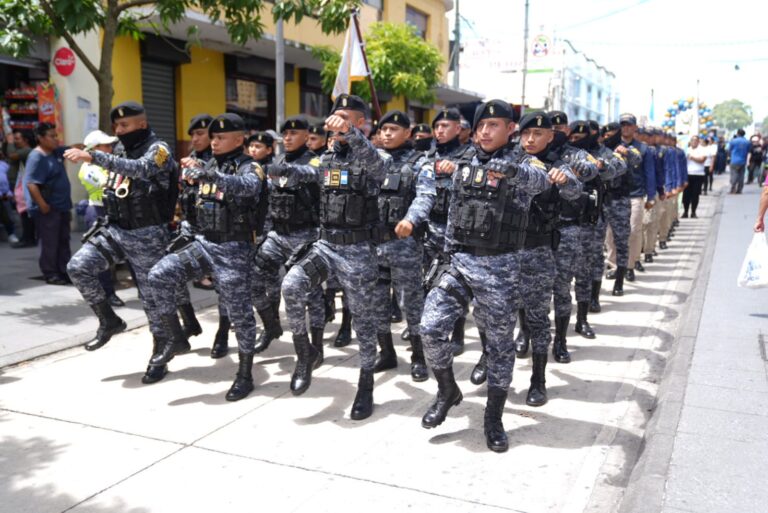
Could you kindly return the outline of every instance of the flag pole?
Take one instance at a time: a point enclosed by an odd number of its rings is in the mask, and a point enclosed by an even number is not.
[[[352,16],[354,25],[359,41],[360,41],[362,54],[367,73],[367,78],[371,95],[375,116],[375,120],[379,120],[382,115],[381,110],[368,61],[365,47],[365,43],[361,33],[358,19],[359,9],[356,8],[352,10]]]

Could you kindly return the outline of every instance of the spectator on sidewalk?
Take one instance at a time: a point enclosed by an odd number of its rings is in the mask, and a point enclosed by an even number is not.
[[[730,142],[728,146],[728,151],[730,159],[730,172],[731,194],[741,194],[744,186],[745,170],[749,151],[750,143],[744,138],[745,132],[743,129],[739,129],[736,136]]]
[[[706,180],[705,163],[707,156],[707,149],[700,144],[699,136],[693,136],[690,141],[688,150],[686,151],[688,179],[689,185],[683,192],[683,203],[684,211],[682,215],[683,218],[689,218],[689,208],[691,212],[690,218],[697,218],[696,212],[703,184]]]
[[[714,168],[715,174],[719,175],[724,173],[727,166],[727,157],[725,141],[723,139],[717,140],[716,155],[714,163]]]
[[[36,144],[34,133],[27,130],[15,130],[13,134],[13,144],[8,144],[8,157],[11,163],[9,174],[9,183],[13,184],[16,210],[20,217],[22,230],[21,241],[12,244],[12,248],[20,248],[36,246],[37,238],[34,222],[27,209],[27,198],[28,194],[24,186],[25,167],[28,156],[32,149]]]
[[[0,148],[0,223],[5,229],[8,241],[12,244],[20,242],[15,233],[15,225],[13,219],[13,208],[12,204],[13,194],[10,185],[8,174],[10,166],[6,160],[4,154]]]
[[[702,192],[706,196],[708,191],[712,191],[714,171],[714,162],[717,151],[717,146],[709,139],[711,138],[705,136],[701,140],[701,145],[704,150],[706,158],[704,162],[705,179],[703,183]]]
[[[40,252],[39,265],[47,284],[64,285],[70,283],[66,270],[71,254],[70,244],[71,200],[71,187],[63,162],[63,154],[66,148],[59,145],[55,126],[49,123],[40,123],[34,131],[39,143],[28,156],[26,167],[25,184],[31,199],[28,205],[29,212],[34,220],[40,242]]]
[[[759,202],[759,206],[757,218],[754,227],[755,232],[765,232],[764,219],[765,215],[768,210],[768,175],[764,182]]]
[[[754,134],[750,139],[749,152],[747,166],[748,171],[747,184],[753,183],[756,178],[759,180],[760,174],[760,169],[762,166],[765,150],[760,134]]]
[[[102,200],[103,189],[108,177],[108,171],[103,168],[91,163],[84,162],[78,173],[78,178],[88,194],[88,205],[85,212],[85,224],[90,228],[98,219],[105,217],[105,211]],[[84,142],[86,151],[99,151],[112,154],[113,144],[117,142],[118,138],[107,134],[100,130],[96,130],[89,133],[85,138]],[[99,275],[99,280],[106,294],[107,300],[112,306],[117,307],[125,306],[124,302],[116,295],[115,290],[113,269],[108,269]]]

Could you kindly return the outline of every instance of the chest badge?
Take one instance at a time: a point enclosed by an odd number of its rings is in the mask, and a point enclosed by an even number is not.
[[[211,185],[207,183],[203,185],[202,189],[202,193],[205,195],[206,195],[210,194],[211,190]]]
[[[280,187],[284,187],[286,186],[288,182],[288,178],[284,176],[280,176],[278,181]]]

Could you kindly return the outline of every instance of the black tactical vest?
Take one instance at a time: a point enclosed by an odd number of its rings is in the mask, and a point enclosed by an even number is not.
[[[465,165],[455,171],[460,174],[456,202],[452,211],[452,223],[454,227],[454,238],[462,246],[464,251],[485,254],[499,254],[514,251],[523,247],[528,219],[528,212],[516,205],[515,198],[517,191],[516,186],[510,184],[506,178],[497,179],[488,177],[486,167]]]
[[[323,180],[320,201],[320,220],[323,227],[328,228],[356,230],[378,224],[379,218],[377,196],[368,192],[368,178],[365,170],[356,163],[344,162],[335,154],[331,154],[321,161],[320,168],[321,176]]]
[[[435,203],[430,213],[430,221],[441,224],[447,224],[448,209],[450,202],[450,198],[453,181],[452,175],[439,175],[435,173],[436,196]],[[439,156],[435,148],[427,155],[429,159],[434,159],[435,169],[437,169],[437,163],[443,158],[447,158],[455,161],[459,169],[463,166],[471,164],[473,153],[471,145],[465,145],[459,146],[457,150],[447,155]]]
[[[391,171],[386,177],[381,187],[378,199],[379,219],[387,229],[392,229],[406,216],[408,209],[416,196],[416,186],[419,170],[414,169],[415,164],[422,158],[423,153],[413,151],[403,164],[394,164]]]
[[[526,232],[525,248],[530,249],[543,246],[550,246],[556,249],[553,245],[553,233],[557,227],[561,211],[561,206],[563,201],[558,192],[557,186],[553,184],[550,188],[534,197],[530,207]]]
[[[181,191],[179,197],[179,205],[183,216],[186,221],[192,225],[196,225],[196,207],[198,186],[191,184],[185,180],[181,180]],[[212,158],[212,153],[210,147],[202,152],[192,151],[189,157],[206,163]]]
[[[202,183],[198,186],[196,212],[197,226],[207,240],[218,243],[234,241],[252,241],[262,233],[268,207],[268,189],[266,181],[262,181],[261,192],[257,203],[251,198],[240,198],[218,189],[215,183]],[[235,158],[228,160],[218,167],[218,171],[224,174],[233,175],[243,168],[253,166],[253,160],[248,156],[244,154]],[[217,167],[217,161],[213,159],[206,164],[206,168]],[[246,172],[252,172],[249,168]]]
[[[316,183],[300,183],[293,186],[285,187],[288,183],[287,178],[276,176],[271,178],[273,188],[270,194],[269,216],[273,224],[273,229],[279,234],[283,235],[310,228],[316,228],[319,224],[320,185]],[[316,156],[307,150],[299,157],[289,161],[285,155],[281,155],[276,159],[276,163],[285,164],[307,165]]]
[[[103,194],[103,202],[109,220],[124,229],[130,230],[170,223],[173,219],[178,192],[179,171],[175,164],[170,174],[168,186],[162,184],[157,176],[150,178],[130,178],[110,170]],[[119,157],[135,160],[144,156],[152,144],[160,142],[166,150],[165,156],[160,155],[156,158],[172,159],[171,150],[152,133],[142,144],[127,151],[119,145],[115,154]]]

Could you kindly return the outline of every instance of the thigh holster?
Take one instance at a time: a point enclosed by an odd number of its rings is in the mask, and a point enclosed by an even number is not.
[[[263,243],[259,248],[254,255],[253,260],[255,267],[266,273],[271,274],[278,274],[280,270],[281,263],[277,261],[272,259],[266,254],[262,251]]]
[[[194,241],[190,244],[173,251],[178,256],[188,275],[195,276],[198,268],[202,271],[203,275],[213,275],[213,267],[210,261],[204,251],[201,244]]]
[[[106,226],[102,226],[91,234],[88,237],[84,242],[92,244],[108,262],[110,266],[117,264],[125,259],[125,253],[117,240],[112,235],[109,231]]]
[[[328,279],[328,269],[323,259],[315,252],[310,252],[297,264],[303,269],[310,279],[312,288],[316,287]]]

